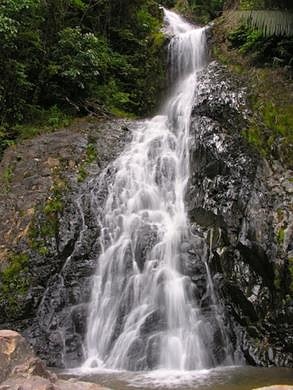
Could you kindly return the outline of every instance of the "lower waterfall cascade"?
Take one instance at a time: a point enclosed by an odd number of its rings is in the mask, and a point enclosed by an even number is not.
[[[208,264],[209,248],[204,247],[197,261],[201,262],[206,273],[206,286],[204,296],[199,296],[196,284],[182,266],[182,249],[192,239],[185,204],[186,187],[189,179],[189,133],[192,109],[196,96],[197,74],[207,63],[206,28],[196,28],[175,13],[164,9],[165,31],[170,36],[169,53],[171,92],[159,115],[139,123],[133,133],[132,141],[112,164],[113,176],[107,190],[108,194],[97,218],[100,229],[100,241],[102,252],[98,259],[96,273],[93,279],[92,293],[90,302],[85,345],[86,358],[82,368],[87,369],[101,367],[113,369],[140,370],[158,369],[179,370],[193,370],[213,367],[220,364],[231,364],[233,360],[222,317],[222,309],[218,304]],[[222,350],[219,358],[214,352],[215,339]],[[208,303],[203,311],[200,303],[204,300]]]

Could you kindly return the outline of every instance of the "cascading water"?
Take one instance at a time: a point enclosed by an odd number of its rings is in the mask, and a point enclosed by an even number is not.
[[[188,219],[184,203],[185,191],[189,176],[189,133],[191,113],[195,96],[197,71],[206,64],[205,29],[195,28],[173,12],[164,10],[167,31],[171,36],[169,52],[173,90],[160,115],[142,123],[135,130],[131,144],[113,164],[114,174],[100,218],[102,253],[99,258],[92,291],[86,341],[86,358],[83,368],[102,367],[117,369],[139,370],[160,368],[182,370],[197,369],[214,366],[213,352],[207,347],[210,335],[200,308],[193,296],[193,283],[190,277],[183,274],[180,259],[181,243],[188,241],[189,234]]]

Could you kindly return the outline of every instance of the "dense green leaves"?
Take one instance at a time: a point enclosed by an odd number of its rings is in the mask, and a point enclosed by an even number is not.
[[[207,23],[216,17],[219,16],[223,8],[224,2],[224,0],[189,0],[190,5],[192,8],[195,14],[200,18],[202,22]]]
[[[239,3],[239,8],[242,10],[270,10],[274,9],[274,10],[278,9],[283,10],[287,9],[291,9],[293,8],[293,4],[291,0],[241,0],[236,2]]]
[[[125,112],[142,115],[151,110],[156,104],[164,79],[164,67],[162,59],[164,41],[160,32],[162,16],[158,3],[154,0],[17,0],[1,0],[0,8],[0,143],[17,137],[21,127],[15,125],[39,120],[47,116],[43,113],[52,106],[72,115],[81,115],[94,110],[125,114]]]
[[[279,36],[286,36],[288,37],[293,36],[293,13],[277,10],[252,10],[250,11],[237,11],[234,13],[235,17],[239,19],[245,23],[250,27],[258,29],[262,35],[269,37],[274,35]]]
[[[292,64],[293,38],[281,38],[275,35],[268,37],[264,36],[261,30],[252,28],[245,25],[240,25],[229,34],[228,38],[233,48],[238,48],[241,54],[249,54],[251,62],[256,65],[277,66],[281,65],[290,67]]]
[[[175,5],[178,10],[189,17],[193,19],[197,22],[201,24],[206,24],[221,14],[225,1],[226,0],[177,0]]]

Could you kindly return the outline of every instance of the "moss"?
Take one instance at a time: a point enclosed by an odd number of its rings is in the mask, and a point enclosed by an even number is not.
[[[277,291],[280,291],[284,282],[284,268],[281,264],[277,263],[276,262],[274,269],[274,285]]]
[[[79,166],[77,174],[77,181],[79,182],[83,182],[86,178],[88,174],[88,165],[89,165],[94,162],[97,161],[98,157],[95,143],[89,142],[86,149],[85,156],[84,160],[82,162]]]
[[[232,16],[227,13],[216,21],[214,29],[213,56],[220,62],[228,66],[231,72],[236,74],[249,86],[250,98],[250,104],[252,111],[249,126],[243,130],[243,135],[251,145],[255,147],[261,155],[269,160],[278,160],[285,166],[289,168],[293,167],[293,155],[291,151],[293,142],[293,118],[292,103],[293,89],[286,69],[276,67],[270,63],[263,65],[265,61],[261,60],[257,66],[253,61],[254,51],[257,49],[260,53],[263,46],[258,33],[243,27],[236,23]]]
[[[266,158],[279,157],[286,165],[291,166],[293,165],[293,160],[291,150],[293,142],[293,135],[292,131],[293,125],[293,113],[291,108],[286,103],[276,102],[272,99],[264,100],[263,96],[257,96],[255,104],[253,104],[253,110],[260,116],[262,124],[258,124],[256,120],[254,120],[254,126],[248,129],[247,133],[249,142],[252,142],[261,152]]]
[[[97,153],[95,144],[91,143],[90,142],[87,146],[86,153],[86,158],[85,162],[89,164],[93,162],[97,159]]]
[[[284,210],[280,208],[279,207],[276,211],[277,215],[277,222],[280,223],[284,218]]]
[[[40,246],[38,249],[39,254],[43,256],[45,256],[49,253],[49,249],[45,246]]]
[[[45,256],[50,253],[49,247],[51,239],[56,237],[59,229],[59,218],[64,208],[64,204],[63,197],[64,193],[67,189],[67,184],[60,176],[59,167],[55,172],[54,184],[52,188],[52,192],[50,196],[42,206],[38,214],[38,218],[33,219],[29,232],[29,247],[37,251],[41,256]]]
[[[280,246],[282,246],[284,242],[285,236],[285,230],[284,228],[280,228],[277,233],[277,241]]]
[[[165,43],[166,38],[162,31],[157,31],[152,33],[153,47],[157,49],[158,49],[162,48]]]
[[[293,257],[290,257],[288,260],[288,266],[290,278],[290,284],[289,289],[291,297],[293,297]]]
[[[44,213],[48,216],[62,211],[63,207],[63,202],[61,198],[60,194],[54,194],[53,196],[48,199],[44,207]]]
[[[229,63],[229,58],[223,50],[221,50],[221,47],[217,46],[213,46],[212,49],[212,53],[213,57],[214,57],[220,62],[224,65],[228,65]]]
[[[264,144],[263,138],[264,132],[263,134],[263,130],[254,120],[253,123],[246,129],[242,131],[242,134],[247,141],[257,149],[260,154],[264,157],[267,155],[267,146],[268,145]]]
[[[113,106],[110,110],[112,114],[116,117],[126,119],[135,119],[137,118],[135,114],[127,112],[121,109],[114,107]]]
[[[30,248],[38,252],[42,256],[48,255],[50,251],[49,246],[49,240],[55,236],[58,229],[58,224],[55,219],[47,218],[43,218],[38,221],[35,218],[32,222],[28,235],[29,241],[28,241]]]
[[[244,135],[247,140],[256,147],[261,154],[269,160],[274,159],[280,159],[285,165],[289,167],[293,166],[293,157],[291,151],[293,140],[293,135],[292,131],[293,125],[293,113],[290,104],[290,98],[285,96],[282,99],[278,99],[278,96],[282,95],[282,86],[277,86],[274,94],[271,83],[268,77],[268,73],[262,81],[261,79],[261,71],[257,72],[258,83],[254,83],[254,91],[251,97],[253,114],[250,127],[244,131]],[[263,92],[271,90],[270,96]]]
[[[9,258],[7,267],[0,274],[0,278],[1,282],[0,287],[0,307],[4,306],[5,313],[8,318],[14,318],[18,315],[20,310],[23,305],[23,300],[27,293],[30,283],[29,269],[28,267],[29,257],[27,253],[13,253]]]
[[[87,172],[85,164],[82,164],[79,168],[77,174],[77,181],[79,182],[83,182],[86,178],[88,174],[88,172]]]
[[[59,128],[69,126],[73,119],[73,118],[68,115],[64,113],[56,106],[52,106],[49,110],[41,109],[35,109],[31,114],[32,118],[30,123],[20,124],[14,126],[12,130],[17,136],[17,140],[29,139],[41,134],[50,132],[54,131]]]
[[[2,181],[4,185],[4,190],[7,194],[10,190],[10,188],[13,176],[13,168],[10,166],[9,166],[5,168],[2,175]]]

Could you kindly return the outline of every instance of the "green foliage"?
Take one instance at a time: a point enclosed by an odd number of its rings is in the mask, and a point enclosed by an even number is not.
[[[81,10],[85,10],[87,7],[86,3],[84,1],[80,0],[71,0],[71,2],[72,6],[76,8]]]
[[[244,11],[251,10],[265,9],[265,0],[240,0],[239,8]]]
[[[97,157],[97,153],[95,144],[91,143],[90,142],[87,146],[86,153],[86,159],[85,161],[89,164],[95,161],[96,161]]]
[[[130,93],[124,92],[121,89],[121,85],[119,85],[115,79],[110,79],[107,84],[103,84],[99,86],[97,86],[95,91],[97,96],[100,103],[106,107],[110,112],[114,113],[116,109],[127,110],[129,106],[130,100]]]
[[[106,112],[143,115],[153,109],[156,104],[163,86],[165,73],[162,59],[164,40],[160,31],[162,20],[162,14],[155,0],[114,1],[90,0],[2,0],[0,7],[0,93],[0,153],[12,140],[34,136],[49,127],[54,128],[60,126],[60,117],[83,115],[94,110],[102,114]],[[50,114],[47,123],[38,119],[46,114]]]
[[[242,10],[258,10],[279,9],[283,10],[292,9],[292,4],[291,0],[240,0],[239,5],[239,9]]]
[[[280,228],[277,233],[277,241],[280,246],[282,246],[284,242],[285,236],[285,230],[284,228]]]
[[[21,125],[16,125],[12,127],[12,131],[20,140],[32,138],[37,135],[50,132],[56,129],[61,127],[65,127],[69,125],[71,121],[71,119],[68,115],[63,112],[55,105],[46,110],[39,109],[38,107],[33,107],[30,115],[31,119],[27,124],[25,123]]]
[[[234,16],[243,22],[249,27],[257,29],[261,34],[266,37],[275,36],[284,36],[289,37],[293,36],[293,13],[277,10],[252,10],[250,11],[235,11],[233,14]]]
[[[177,0],[175,5],[178,10],[189,17],[193,18],[197,22],[203,24],[207,24],[212,20],[220,15],[223,10],[223,8],[225,1],[223,0]]]
[[[59,128],[64,126],[65,127],[69,125],[70,123],[70,117],[63,112],[55,105],[54,105],[43,114],[45,114],[42,118],[43,123],[46,123],[49,127],[54,129]]]
[[[280,159],[283,163],[289,167],[293,167],[293,160],[291,151],[293,143],[293,135],[292,131],[293,125],[293,113],[290,105],[275,104],[272,100],[266,101],[259,97],[254,104],[253,109],[258,115],[261,121],[261,123],[255,118],[253,123],[244,133],[244,135],[250,143],[254,145],[264,157],[269,159],[274,158]],[[283,230],[280,230],[277,237],[280,244],[283,240]]]
[[[47,216],[51,216],[52,214],[56,215],[54,214],[61,212],[63,208],[63,203],[60,195],[58,194],[54,194],[54,196],[48,199],[48,200],[44,208],[44,212]]]
[[[244,136],[258,151],[262,155],[269,160],[278,160],[286,167],[293,168],[293,157],[292,153],[293,137],[292,84],[290,78],[290,64],[293,47],[293,40],[276,37],[265,38],[258,31],[243,25],[235,25],[227,13],[215,26],[215,36],[219,36],[220,40],[213,52],[215,57],[229,67],[231,71],[241,75],[241,77],[249,86],[252,115],[248,128],[243,131]],[[280,65],[287,65],[283,69]],[[223,44],[223,37],[226,43]]]
[[[3,283],[2,288],[2,290],[6,291],[10,288],[10,284],[14,282],[16,277],[17,278],[18,278],[20,273],[22,272],[26,272],[28,270],[27,266],[28,260],[28,255],[24,253],[19,253],[21,254],[16,254],[10,257],[9,261],[9,265],[5,268],[1,275],[2,283]]]
[[[21,124],[10,125],[6,124],[0,127],[0,159],[5,148],[15,143],[14,139],[20,140],[29,139],[41,134],[51,132],[58,128],[67,126],[72,122],[72,117],[62,111],[55,105],[47,109],[43,109],[38,106],[30,106],[27,115],[27,120]]]
[[[138,9],[136,16],[137,22],[141,29],[146,32],[151,33],[154,31],[158,31],[160,29],[161,25],[160,20],[159,20],[151,15],[146,7],[141,7],[143,8]]]
[[[39,1],[27,0],[18,1],[14,0],[3,0],[0,5],[0,45],[1,49],[0,62],[1,75],[0,80],[0,125],[7,123],[11,123],[23,120],[25,112],[27,108],[27,102],[33,97],[34,89],[34,83],[30,73],[31,71],[35,72],[39,70],[39,59],[43,54],[39,29],[40,24],[42,21],[39,11],[40,4]]]
[[[69,98],[75,100],[85,98],[90,96],[94,96],[94,90],[98,81],[102,82],[106,79],[112,64],[116,59],[107,45],[106,41],[100,37],[98,37],[92,33],[82,33],[81,28],[66,28],[59,33],[59,39],[57,49],[53,52],[54,64],[54,68],[51,67],[51,75],[54,79],[57,90],[53,92],[57,95],[62,95],[62,91],[66,90]]]
[[[59,218],[63,211],[64,207],[63,197],[64,193],[67,189],[67,184],[59,175],[58,168],[55,174],[55,176],[53,187],[51,190],[51,194],[44,204],[43,204],[38,213],[38,218],[34,219],[30,227],[28,236],[29,238],[29,244],[30,248],[37,251],[40,255],[45,256],[49,254],[52,240],[56,238],[59,230]]]
[[[11,166],[7,166],[3,171],[2,178],[2,180],[4,184],[4,190],[7,192],[9,192],[12,179],[13,175],[13,170]]]
[[[64,207],[63,198],[64,191],[66,190],[66,183],[62,180],[56,178],[52,190],[52,194],[47,200],[43,208],[43,212],[45,217],[45,223],[41,226],[41,230],[43,238],[47,237],[54,237],[57,233],[59,222],[59,216],[62,212]]]
[[[288,265],[290,280],[290,292],[292,298],[293,295],[293,257],[290,257],[288,260]]]
[[[24,298],[28,290],[30,283],[29,269],[28,266],[29,257],[27,253],[15,253],[10,256],[8,260],[8,264],[0,274],[0,306],[4,308],[6,315],[10,318],[15,318],[19,315],[19,311],[22,307]]]
[[[245,25],[241,24],[229,33],[227,37],[233,48],[237,48],[241,54],[249,54],[251,62],[256,65],[262,65],[279,66],[290,65],[292,61],[293,38],[280,38],[276,36],[264,37],[261,31],[256,29],[253,29]]]
[[[78,169],[77,176],[78,183],[79,182],[83,182],[86,178],[88,175],[88,171],[87,169],[88,165],[96,161],[98,157],[97,154],[96,147],[94,143],[88,143],[86,150],[86,153],[85,158],[80,165]]]
[[[85,164],[81,164],[81,165],[78,170],[77,175],[77,180],[79,183],[83,182],[86,178],[88,174]]]

